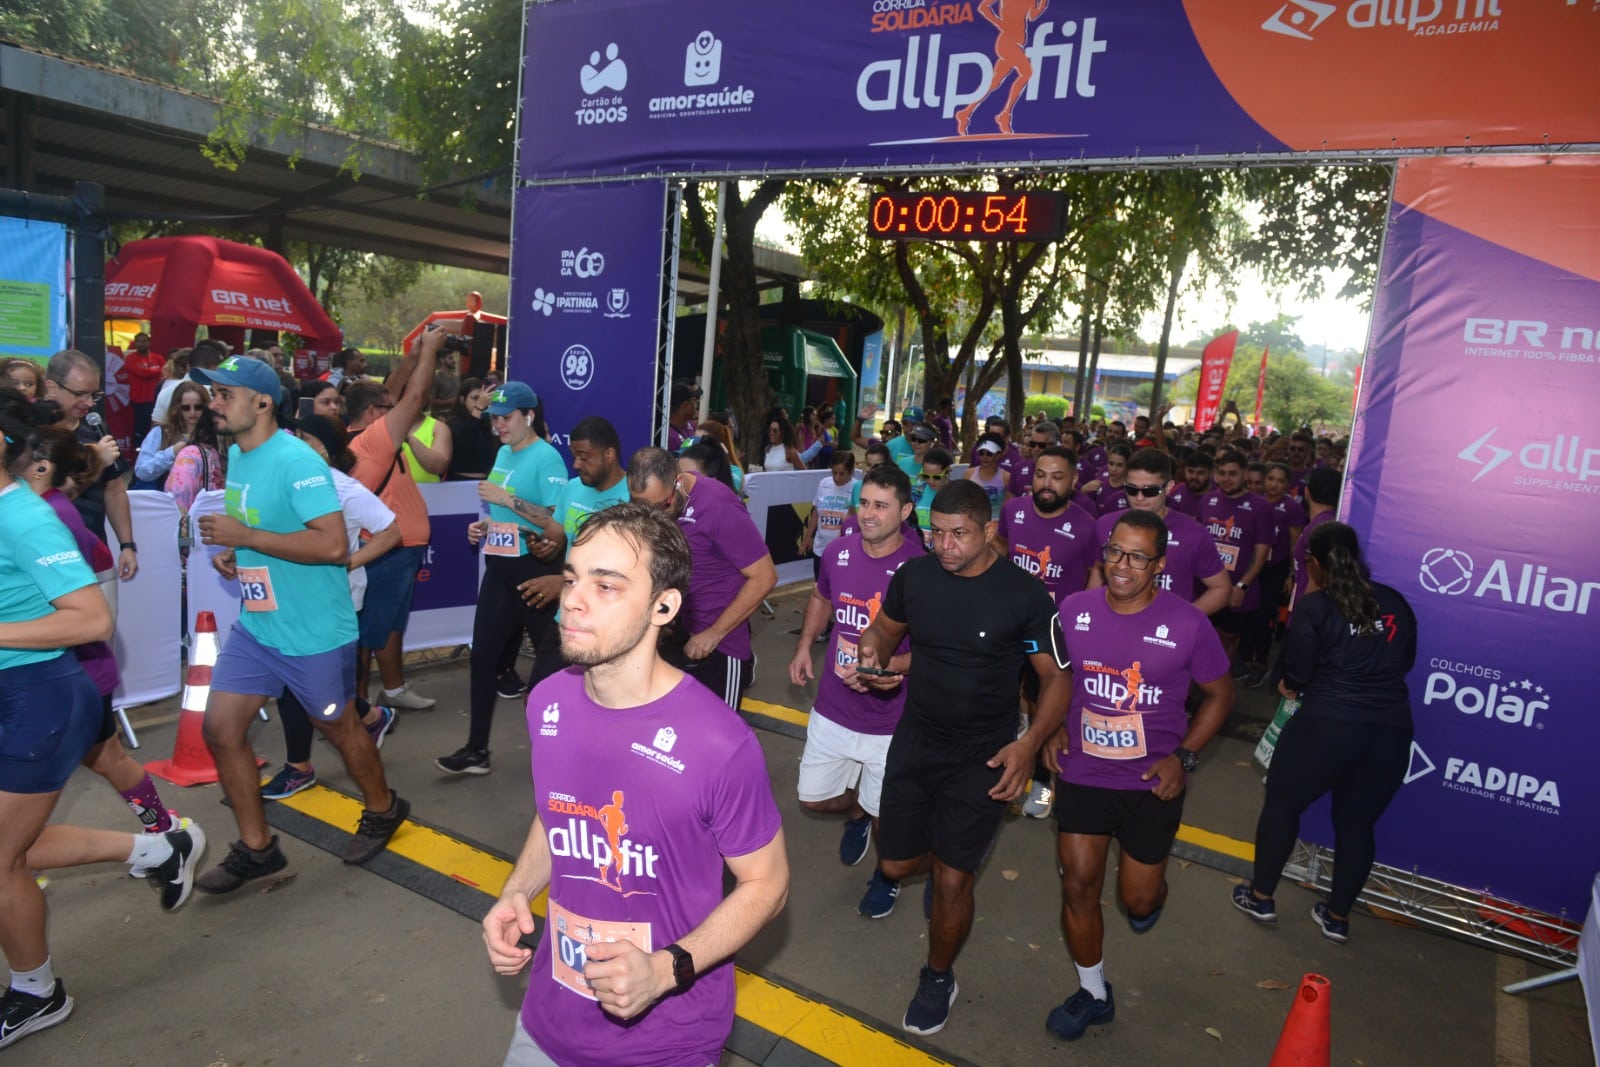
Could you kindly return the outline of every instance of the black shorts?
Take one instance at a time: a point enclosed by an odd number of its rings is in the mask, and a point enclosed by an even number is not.
[[[901,718],[888,750],[880,808],[877,847],[881,858],[893,861],[913,860],[931,851],[944,866],[975,874],[1009,805],[987,795],[1000,781],[1004,768],[989,768],[986,762],[1013,739],[1005,736],[980,744],[955,743],[932,738],[908,717]]]
[[[1186,790],[1170,801],[1163,801],[1148,789],[1120,790],[1059,781],[1054,813],[1061,833],[1116,837],[1124,855],[1148,866],[1159,865],[1167,857],[1181,824]]]
[[[753,681],[753,659],[740,659],[731,657],[714,649],[702,660],[694,660],[684,657],[668,660],[704,685],[720,698],[732,709],[737,711],[744,691]]]
[[[1219,633],[1233,635],[1240,634],[1249,624],[1254,612],[1236,611],[1228,606],[1210,616],[1214,626]]]

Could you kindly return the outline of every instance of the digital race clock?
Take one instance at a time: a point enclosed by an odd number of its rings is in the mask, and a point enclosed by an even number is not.
[[[923,192],[892,191],[876,193],[870,200],[869,236],[908,240],[1053,241],[1061,236],[1065,227],[1065,196],[1059,192],[1035,191],[1012,193],[956,191],[944,192]]]

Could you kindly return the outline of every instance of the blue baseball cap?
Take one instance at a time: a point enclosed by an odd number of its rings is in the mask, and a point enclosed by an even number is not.
[[[280,401],[282,388],[277,372],[267,363],[245,356],[232,356],[222,361],[216,368],[209,370],[195,368],[191,369],[191,377],[203,384],[216,384],[247,388],[268,397],[276,405]]]
[[[912,405],[907,407],[903,410],[901,419],[902,423],[907,422],[926,422],[924,410],[919,406]]]
[[[526,384],[515,381],[509,381],[495,389],[491,395],[488,414],[499,416],[507,415],[523,409],[533,409],[539,407],[540,401],[536,393]]]

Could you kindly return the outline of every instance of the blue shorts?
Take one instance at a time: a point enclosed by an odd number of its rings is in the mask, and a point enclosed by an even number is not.
[[[313,721],[336,722],[355,695],[356,645],[353,641],[326,652],[305,656],[290,656],[262,644],[236,622],[228,634],[212,673],[211,689],[223,692],[274,698],[287,688],[307,710]]]
[[[408,624],[416,578],[426,553],[427,546],[401,546],[392,550],[373,562],[366,564],[367,586],[363,608],[358,615],[359,645],[370,650],[383,649],[392,633],[403,633]]]
[[[73,654],[65,653],[54,659],[0,670],[0,791],[23,795],[59,792],[95,742],[102,720],[101,696]]]

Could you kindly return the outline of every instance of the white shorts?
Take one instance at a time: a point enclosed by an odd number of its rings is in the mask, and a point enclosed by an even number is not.
[[[813,708],[809,718],[806,741],[800,764],[798,780],[798,797],[803,802],[821,802],[841,795],[859,782],[857,799],[862,808],[873,817],[878,816],[887,756],[892,735],[878,735],[855,732],[831,720]]]

